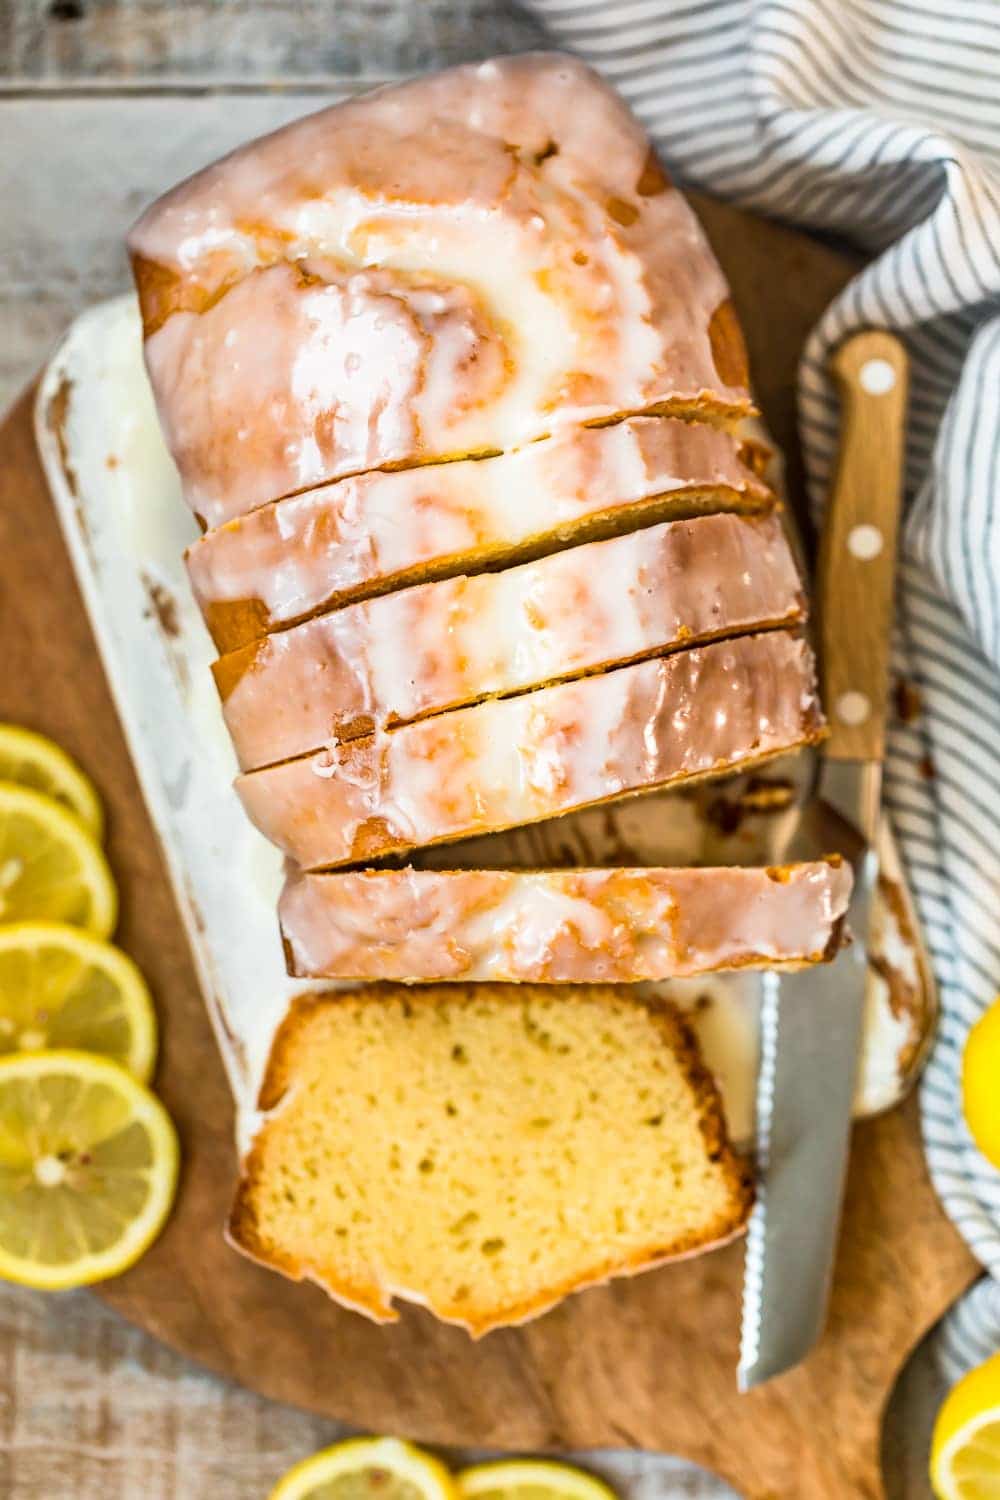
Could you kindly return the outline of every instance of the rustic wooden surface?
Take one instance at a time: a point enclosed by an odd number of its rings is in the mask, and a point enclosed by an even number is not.
[[[867,1124],[857,1134],[830,1332],[803,1368],[743,1399],[734,1390],[742,1247],[576,1297],[528,1329],[495,1334],[478,1345],[412,1309],[394,1329],[380,1329],[332,1305],[316,1288],[291,1286],[235,1257],[218,1234],[234,1174],[230,1105],[172,900],[99,668],[33,450],[27,398],[16,407],[3,429],[0,475],[0,632],[7,654],[3,712],[53,733],[94,772],[110,803],[111,857],[124,891],[120,939],[149,975],[161,1003],[165,1043],[158,1085],[180,1128],[186,1165],[177,1209],[162,1239],[134,1270],[102,1291],[113,1307],[196,1359],[268,1395],[363,1424],[438,1441],[536,1448],[615,1444],[679,1452],[729,1478],[751,1500],[796,1493],[818,1500],[882,1495],[878,1460],[881,1413],[897,1369],[912,1344],[969,1281],[973,1263],[937,1207],[924,1171],[912,1107]],[[746,319],[765,409],[780,437],[791,442],[793,365],[806,328],[850,268],[834,255],[764,223],[706,204],[704,209]]]
[[[172,4],[146,0],[4,0],[0,7],[0,76],[25,87],[56,86],[74,82],[94,87],[233,85],[254,86],[313,84],[322,88],[335,76],[351,77],[413,72],[499,52],[524,50],[543,43],[543,32],[519,5],[491,0],[268,0],[179,0]]]

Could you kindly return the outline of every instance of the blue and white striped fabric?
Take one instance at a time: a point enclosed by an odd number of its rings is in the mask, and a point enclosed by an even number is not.
[[[1000,1348],[1000,1282],[984,1276],[944,1319],[934,1339],[933,1352],[939,1373],[949,1387],[970,1369],[981,1363]]]
[[[799,225],[840,232],[876,257],[826,312],[804,351],[800,372],[801,430],[814,501],[819,504],[828,484],[837,438],[836,402],[825,370],[830,349],[850,330],[871,324],[901,331],[912,358],[912,391],[895,670],[919,686],[924,711],[917,723],[893,726],[886,791],[934,959],[944,1007],[940,1035],[922,1087],[923,1126],[930,1171],[946,1209],[982,1263],[1000,1281],[1000,1176],[978,1154],[962,1122],[958,1070],[967,1029],[1000,990],[1000,0],[715,0],[534,0],[533,8],[557,44],[582,55],[630,101],[679,179]],[[949,1324],[950,1362],[957,1369],[973,1326],[986,1346],[1000,1343],[1000,1296],[992,1285]]]

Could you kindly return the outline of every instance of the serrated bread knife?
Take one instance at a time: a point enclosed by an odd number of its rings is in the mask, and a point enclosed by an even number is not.
[[[907,384],[907,359],[900,341],[886,332],[870,330],[853,336],[838,349],[831,364],[841,392],[841,447],[819,552],[817,591],[823,697],[831,732],[817,759],[817,783],[778,858],[789,861],[837,851],[852,863],[855,879],[847,920],[854,942],[833,962],[794,973],[764,975],[760,1067],[756,1100],[759,1195],[748,1229],[739,1385],[745,1391],[802,1361],[822,1332],[830,1292],[846,1170],[866,986],[866,942],[878,872],[875,844],[879,816]]]

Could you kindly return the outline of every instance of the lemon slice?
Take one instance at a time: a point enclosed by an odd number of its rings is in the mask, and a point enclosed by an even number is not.
[[[0,926],[0,1053],[67,1048],[103,1055],[127,1068],[142,1083],[151,1076],[156,1047],[156,1022],[150,994],[142,974],[130,959],[113,946],[74,927],[59,923],[29,922]]]
[[[59,803],[33,789],[0,780],[0,922],[40,919],[64,921],[105,937],[113,930],[117,912],[117,892],[103,853],[79,819]]]
[[[411,1445],[389,1438],[365,1438],[351,1440],[334,1445],[297,1464],[282,1478],[270,1496],[270,1500],[459,1500],[454,1479],[446,1467],[430,1455]]]
[[[963,1107],[966,1121],[977,1147],[992,1165],[1000,1170],[1000,1110],[997,1103],[1000,1098],[1000,998],[998,998],[970,1031],[963,1054],[962,1077]]]
[[[931,1478],[935,1493],[942,1500],[1000,1500],[1000,1354],[996,1354],[961,1379],[946,1398],[936,1420],[931,1450]]]
[[[614,1491],[599,1479],[578,1469],[557,1462],[526,1460],[509,1460],[475,1466],[460,1473],[457,1480],[462,1500],[616,1500]]]
[[[39,733],[14,724],[0,723],[0,779],[27,786],[48,795],[69,808],[98,840],[102,838],[104,821],[102,806],[93,784],[80,768],[59,745]]]
[[[120,1274],[135,1262],[160,1231],[173,1202],[178,1166],[178,1143],[172,1122],[160,1102],[120,1066],[106,1059],[66,1050],[0,1058],[0,1278],[41,1289],[62,1289],[80,1286]]]

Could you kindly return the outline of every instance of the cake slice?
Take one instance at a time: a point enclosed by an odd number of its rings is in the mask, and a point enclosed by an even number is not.
[[[268,501],[339,476],[379,467],[506,451],[558,429],[644,411],[670,411],[736,419],[750,410],[745,351],[724,278],[688,204],[666,179],[638,122],[595,73],[566,55],[534,54],[453,69],[333,106],[251,143],[175,188],[148,209],[128,236],[144,324],[146,361],[164,430],[189,503],[209,528]]]
[[[261,1097],[264,1119],[246,1159],[229,1224],[230,1241],[252,1258],[295,1279],[312,1279],[340,1302],[381,1322],[395,1321],[394,1298],[416,1302],[476,1335],[535,1317],[571,1291],[721,1244],[744,1228],[753,1199],[747,1164],[730,1148],[718,1094],[689,1031],[672,1007],[625,997],[607,986],[540,990],[532,986],[466,985],[407,990],[386,986],[340,996],[311,997],[295,1003],[274,1044]]]
[[[563,871],[402,869],[289,876],[278,909],[290,974],[305,978],[424,981],[481,980],[552,983],[664,981],[741,968],[796,968],[833,958],[839,949],[851,885],[850,867],[835,857],[782,867],[580,869]]]
[[[208,533],[188,550],[187,565],[192,585],[218,649],[227,651],[326,609],[408,584],[509,564],[578,541],[582,542],[655,522],[717,510],[758,511],[773,505],[773,495],[753,470],[759,449],[710,427],[667,418],[636,418],[605,428],[572,430],[497,458],[364,474],[267,506]]]
[[[812,656],[804,642],[786,632],[778,631],[708,645],[511,698],[493,700],[320,750],[312,755],[239,776],[236,787],[252,822],[302,868],[313,869],[356,862],[531,822],[624,795],[752,765],[823,737],[824,726],[817,698]]]
[[[567,550],[506,571],[423,584],[323,615],[223,656],[213,667],[226,721],[242,768],[251,769],[307,753],[332,739],[345,740],[481,699],[508,695],[688,645],[750,630],[799,623],[806,613],[801,581],[777,515],[749,518],[722,514],[660,526]]]

